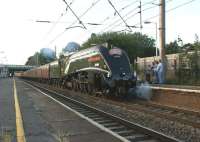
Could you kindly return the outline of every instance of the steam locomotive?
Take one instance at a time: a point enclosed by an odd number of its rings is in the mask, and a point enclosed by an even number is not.
[[[128,56],[124,51],[119,48],[114,47],[110,49],[103,46],[99,45],[73,53],[68,55],[62,56],[57,60],[48,64],[43,65],[39,67],[26,71],[21,74],[21,77],[44,83],[46,83],[60,87],[67,88],[76,91],[86,92],[90,94],[95,93],[101,92],[103,94],[109,95],[124,96],[128,93],[129,89],[136,86],[136,79],[132,72]]]

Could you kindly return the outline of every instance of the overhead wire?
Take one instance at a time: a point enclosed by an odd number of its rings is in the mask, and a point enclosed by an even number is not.
[[[119,19],[117,19],[111,23],[110,22],[108,26],[108,23],[107,26],[102,29],[101,31],[105,31],[108,27],[109,28],[120,21],[122,20]],[[136,7],[124,15],[123,17],[125,17],[131,13],[138,9],[138,6]]]
[[[176,6],[166,11],[167,12],[169,12],[184,6],[189,4],[197,0],[191,0],[189,1],[188,1],[179,5]],[[53,43],[56,39],[66,32],[66,28],[62,33],[58,34],[54,39],[49,42],[49,44]],[[143,21],[151,20],[152,19],[159,16],[158,14],[156,15],[155,15],[151,17],[147,18],[144,20]],[[143,9],[143,11],[154,8],[152,7],[147,7],[149,8]],[[134,27],[135,25],[135,27],[140,24],[138,23],[130,27]],[[108,19],[108,17],[106,18],[103,20]],[[129,17],[129,19],[131,18],[133,17]],[[154,6],[155,9],[156,6]],[[128,18],[124,19],[127,20],[127,19]],[[170,1],[172,0],[168,0]],[[135,14],[137,14],[136,12]]]
[[[105,27],[107,28],[102,28],[104,29],[100,31],[102,32],[106,30],[106,29],[110,28],[114,29],[112,28],[114,25],[114,28],[122,24],[124,22],[122,22],[116,26],[115,25],[122,20],[119,19],[117,20],[116,20],[107,26]],[[135,13],[130,16],[129,16],[129,15],[135,11],[135,10],[139,9],[139,6],[136,7],[127,13],[123,16],[124,18],[128,16],[130,17],[126,18],[125,21],[131,17],[133,17],[138,14],[139,14],[139,11]],[[155,1],[157,0],[153,0],[148,2],[147,2],[141,5],[142,6],[144,6],[150,4]],[[153,5],[155,6],[153,6],[149,8],[143,9],[142,12],[143,12],[150,9],[157,7],[158,6]]]
[[[135,0],[137,1],[134,1],[130,3],[125,6],[124,6],[118,11],[121,12],[134,4],[140,0]],[[102,24],[106,21],[112,18],[110,17],[112,16],[107,16],[107,17],[100,21],[101,24],[102,22]],[[115,17],[115,13],[114,16],[111,17]]]
[[[196,0],[191,0],[189,1],[188,1],[184,3],[178,5],[170,9],[166,10],[166,13],[170,12],[177,9],[187,5],[195,1],[198,1]],[[147,21],[155,18],[159,16],[159,14],[155,15],[145,19],[144,21]],[[132,25],[136,27],[136,26],[140,24],[138,23],[134,25]]]
[[[68,29],[76,28],[80,28],[85,29],[83,26],[77,25],[78,26],[68,27],[63,31],[54,37],[48,44],[49,45],[56,41],[59,37],[63,35]]]
[[[79,17],[80,18],[81,18],[87,14],[95,5],[101,1],[102,0],[97,0],[93,2],[90,7],[85,10]],[[93,23],[89,22],[85,24],[96,26],[99,25],[100,25],[102,24]],[[72,26],[78,21],[76,20],[71,24],[69,25]],[[88,28],[87,30],[91,33],[92,33]]]
[[[109,3],[113,8],[118,15],[124,23],[126,26],[127,27],[128,27],[131,32],[132,30],[128,25],[127,23],[118,11],[110,0],[108,0]]]
[[[84,24],[76,14],[72,9],[68,3],[67,4],[66,0],[63,0],[63,1],[67,6],[70,10],[74,16],[75,16],[79,23],[80,24],[86,29],[87,29],[85,25]]]
[[[48,37],[50,34],[55,28],[60,20],[63,16],[63,15],[62,13],[51,27],[47,33],[46,34],[44,38],[44,39]],[[48,23],[51,23],[49,20]]]
[[[126,20],[130,19],[137,15],[139,12],[137,13],[135,13],[131,15],[124,20]],[[142,12],[152,9],[158,6],[151,6],[153,7],[149,7],[147,8],[142,10]],[[113,29],[121,25],[122,23],[123,22],[119,23],[119,24],[114,26],[112,29]],[[135,26],[131,26],[129,27],[133,27]]]
[[[137,1],[134,1],[121,8],[119,11],[120,12],[129,7],[133,4],[136,4],[134,3],[139,2],[139,0],[135,0]]]
[[[154,4],[154,6],[149,7],[142,10],[142,12],[152,9],[161,5],[160,4]],[[132,18],[137,15],[138,13],[135,13],[131,15],[124,20],[127,20]],[[140,28],[136,26],[139,25],[140,23],[137,23],[137,25],[129,26],[133,28]],[[120,23],[119,24],[114,26],[112,29],[116,28],[116,27],[120,26],[122,24],[122,22]],[[153,1],[148,2],[146,4],[149,4],[152,3]],[[169,0],[166,3],[171,2],[172,0]],[[154,0],[155,1],[155,0]]]
[[[91,10],[97,3],[101,1],[102,0],[96,0],[96,1],[92,3],[90,7],[85,10],[79,17],[80,18],[81,18],[86,14],[90,11],[88,10]],[[73,26],[77,21],[77,20],[73,22],[70,26]]]
[[[63,13],[56,19],[55,23],[54,23],[46,34],[44,38],[44,39],[48,37],[50,34],[56,27],[59,22],[63,16],[67,14],[67,8],[68,8],[67,6],[65,13]],[[74,2],[76,0],[72,0],[69,5],[71,6]],[[48,21],[48,23],[53,23],[49,21]]]
[[[186,5],[191,3],[197,0],[191,0],[187,2],[186,2],[172,8],[167,11],[168,12],[172,11]]]
[[[77,20],[75,21],[71,24],[70,25],[70,26],[69,26],[65,29],[63,30],[65,31],[63,31],[53,38],[48,44],[49,45],[56,41],[59,37],[63,35],[69,28],[71,28],[71,26],[75,27],[79,27],[82,28],[83,27],[78,26],[73,26],[77,21],[78,20],[80,25],[81,23],[83,26],[83,22],[79,19],[81,18],[86,14],[88,14],[86,13],[90,11],[89,10],[93,7],[99,2],[102,0],[95,0],[97,1],[93,2],[89,8],[87,8],[85,12],[82,12],[84,13],[79,16],[81,17],[79,17],[73,12],[76,16]],[[70,10],[72,10],[70,6],[69,8],[68,2],[67,4],[65,0],[63,0],[67,5]],[[88,23],[86,24],[91,24],[96,25],[93,23]],[[83,28],[86,29],[88,30],[84,25]]]
[[[115,19],[115,21],[111,23],[107,26],[100,31],[104,31],[114,25],[120,21],[118,18],[116,21]],[[137,7],[128,12],[127,14],[122,17],[125,17],[131,13],[138,9],[138,5]],[[138,13],[138,12],[137,11],[137,13]]]

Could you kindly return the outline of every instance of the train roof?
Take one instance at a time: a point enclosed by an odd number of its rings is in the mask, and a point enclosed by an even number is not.
[[[101,53],[101,49],[104,48],[105,49],[107,48],[101,45],[96,45],[98,46],[94,46],[86,49],[80,50],[81,51],[74,53],[75,54],[71,55],[70,59],[71,57],[71,59],[81,57],[89,54],[96,53]]]

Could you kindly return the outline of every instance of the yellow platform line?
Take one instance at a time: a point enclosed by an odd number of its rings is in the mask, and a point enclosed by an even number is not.
[[[26,140],[24,132],[22,117],[19,104],[17,93],[16,84],[14,79],[13,78],[14,92],[14,97],[15,105],[16,121],[16,128],[17,134],[16,132],[17,137],[17,141],[20,142],[26,142]]]

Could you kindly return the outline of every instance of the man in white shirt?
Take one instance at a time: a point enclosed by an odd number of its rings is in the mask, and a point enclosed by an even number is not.
[[[159,60],[159,64],[157,66],[157,70],[156,68],[158,76],[158,80],[159,84],[163,84],[164,82],[164,77],[163,79],[164,75],[164,71],[163,62],[162,64],[161,60]]]

